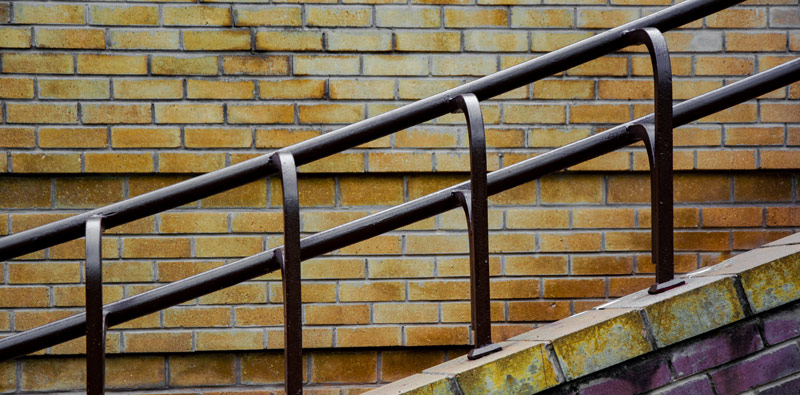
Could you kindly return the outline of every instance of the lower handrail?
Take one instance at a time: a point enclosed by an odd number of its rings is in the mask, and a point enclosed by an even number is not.
[[[276,253],[278,247],[110,304],[105,306],[108,327],[125,322],[280,269]],[[452,196],[453,192],[469,186],[468,181],[328,230],[301,239],[301,259],[309,259],[458,207],[458,202]],[[491,173],[487,177],[488,195],[495,194],[587,160],[624,147],[637,140],[628,132],[628,125],[653,122],[653,114],[646,116]],[[800,80],[800,58],[673,106],[673,126],[678,127]],[[86,332],[86,314],[81,313],[0,340],[0,361],[8,360],[83,336]]]

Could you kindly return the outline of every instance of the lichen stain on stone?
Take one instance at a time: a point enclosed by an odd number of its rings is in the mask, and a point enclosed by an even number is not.
[[[545,345],[538,345],[513,354],[501,359],[462,373],[455,377],[465,394],[514,394],[538,392],[557,384],[554,370],[548,361],[544,361],[538,349]]]
[[[650,351],[651,347],[642,334],[644,330],[636,314],[626,314],[554,341],[554,346],[566,365],[570,377],[575,378],[597,371]]]
[[[800,298],[800,259],[793,255],[755,268],[742,274],[742,284],[755,312],[761,312],[771,309]]]
[[[646,310],[652,324],[657,343],[661,347],[704,333],[745,317],[736,295],[731,279],[725,279],[665,300],[651,306]]]

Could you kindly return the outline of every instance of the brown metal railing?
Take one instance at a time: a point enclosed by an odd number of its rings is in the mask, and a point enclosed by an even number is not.
[[[674,279],[672,235],[672,129],[791,83],[800,79],[800,58],[706,94],[673,106],[669,55],[662,32],[729,7],[743,0],[690,0],[538,58],[390,112],[225,169],[213,172],[131,199],[0,239],[0,259],[7,259],[86,236],[86,312],[0,340],[0,361],[10,359],[85,335],[87,339],[88,393],[103,393],[105,330],[113,326],[276,270],[281,270],[284,291],[286,391],[291,394],[302,393],[300,262],[461,206],[467,217],[470,244],[472,320],[475,347],[468,356],[475,359],[501,349],[490,341],[487,197],[527,182],[641,141],[645,144],[651,168],[652,251],[656,269],[656,282],[650,290],[653,294],[680,285],[683,281]],[[285,245],[102,307],[102,286],[100,245],[103,228],[110,228],[233,188],[279,172],[283,184],[284,238]],[[645,44],[650,52],[655,82],[655,113],[489,174],[486,170],[484,129],[479,102],[633,44]],[[470,141],[470,181],[465,182],[349,223],[300,239],[297,167],[456,110],[465,113]]]

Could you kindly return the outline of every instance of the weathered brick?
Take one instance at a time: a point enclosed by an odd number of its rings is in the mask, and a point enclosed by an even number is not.
[[[334,31],[326,33],[326,46],[329,51],[390,51],[392,48],[392,36],[390,32],[354,31]]]
[[[563,105],[515,104],[504,104],[504,119],[506,123],[517,124],[540,123],[554,124],[557,123],[564,123],[566,119],[566,110]]]
[[[3,72],[8,73],[20,73],[69,74],[73,73],[73,59],[72,55],[64,54],[32,54],[10,53],[2,53],[3,67]]]
[[[461,47],[461,34],[458,32],[423,32],[405,31],[395,33],[396,44],[396,50],[405,52],[412,51],[435,52],[458,52]]]
[[[184,48],[189,51],[220,51],[251,50],[251,39],[249,30],[187,30],[183,32]]]
[[[402,341],[401,327],[390,327],[383,326],[379,327],[353,328],[337,328],[337,346],[342,347],[383,347],[400,346]]]
[[[293,68],[295,75],[343,75],[358,74],[360,67],[359,57],[355,56],[316,56],[296,55],[292,57],[294,61]]]
[[[800,369],[800,354],[796,343],[790,343],[783,346],[768,350],[710,374],[717,390],[727,393],[737,393],[784,377]]]
[[[7,208],[18,208],[31,207],[35,208],[44,207],[50,207],[51,193],[51,183],[50,179],[42,178],[22,178],[2,177],[0,180],[0,187],[2,187],[4,192],[0,197],[0,207]]]
[[[29,99],[33,98],[33,80],[28,78],[0,78],[0,98],[19,99]]]
[[[271,124],[278,123],[290,123],[294,122],[294,105],[228,105],[228,121],[235,124],[244,123],[256,123],[263,124],[267,123]]]
[[[497,71],[497,66],[494,58],[481,55],[476,56],[462,55],[453,57],[447,56],[448,57],[438,56],[432,58],[432,67],[431,72],[435,75],[456,75],[479,76],[490,74]]]
[[[531,27],[538,28],[547,27],[551,28],[558,27],[572,27],[574,17],[572,9],[559,9],[555,8],[551,9],[531,8],[516,8],[512,10],[511,19],[510,23],[512,27]]]
[[[74,358],[54,359],[33,359],[24,361],[21,365],[21,385],[23,390],[30,391],[77,390],[85,388],[86,368],[85,362],[81,359],[72,357]]]
[[[186,57],[164,56],[152,56],[152,73],[156,75],[216,75],[218,72],[218,56]]]
[[[328,325],[335,324],[339,325],[344,324],[348,325],[359,324],[367,324],[370,320],[369,306],[365,304],[349,304],[345,305],[308,305],[304,306],[305,315],[304,322],[307,325]]]
[[[377,353],[374,351],[359,351],[337,352],[324,351],[312,353],[311,381],[316,383],[337,382],[374,382],[377,378]]]
[[[289,65],[288,56],[267,56],[262,55],[258,56],[223,56],[223,73],[233,75],[284,75],[288,74],[288,69]]]
[[[38,81],[40,98],[57,99],[107,99],[110,97],[109,84],[108,80],[94,79],[39,79]]]
[[[613,28],[639,18],[639,10],[635,9],[579,9],[577,16],[577,27],[584,28]]]
[[[408,326],[405,330],[406,340],[405,344],[408,346],[422,346],[445,345],[460,345],[467,344],[468,340],[468,328],[465,326]]]
[[[363,60],[364,66],[363,75],[370,75],[404,76],[425,75],[428,73],[428,62],[426,57],[398,55],[374,55],[370,56],[366,55]]]
[[[383,351],[381,354],[381,376],[383,380],[391,381],[398,380],[419,372],[425,369],[444,362],[444,352],[439,350],[405,350],[401,351]]]
[[[188,257],[191,251],[190,240],[187,238],[127,238],[123,240],[122,253],[123,258],[173,258]]]
[[[609,56],[604,56],[567,70],[567,75],[572,76],[626,76],[628,73],[628,59],[624,57]],[[648,60],[648,64],[650,64],[649,59]]]
[[[103,29],[64,29],[36,28],[36,39],[37,47],[42,48],[81,49],[105,49],[105,33]]]
[[[171,356],[169,360],[170,366],[169,386],[194,386],[213,385],[234,384],[236,381],[236,356],[231,354],[190,354],[186,355]]]
[[[123,6],[101,5],[91,5],[89,9],[89,20],[91,24],[100,25],[159,25],[159,15],[158,6]]]
[[[322,49],[322,33],[318,31],[258,31],[256,34],[256,49],[270,51],[309,51]],[[313,60],[313,57],[309,57],[308,60]]]
[[[500,8],[476,7],[445,7],[444,22],[445,27],[454,28],[477,27],[504,27],[508,25],[508,10]]]
[[[340,27],[348,26],[359,27],[369,26],[372,20],[371,9],[367,7],[336,7],[314,6],[308,6],[306,9],[306,25],[311,26]]]
[[[37,286],[15,286],[13,287],[6,287],[0,288],[0,305],[5,308],[16,307],[32,308],[33,307],[45,307],[49,306],[49,292],[47,287]]]
[[[116,74],[120,75],[129,74],[147,74],[147,56],[103,55],[77,54],[77,69],[79,74]]]
[[[166,6],[162,7],[163,17],[164,26],[231,26],[230,6],[212,6],[190,5],[188,6],[180,5],[178,6]]]
[[[81,103],[82,119],[83,122],[89,124],[116,124],[120,123],[139,124],[151,123],[151,104],[91,104]]]
[[[202,330],[196,331],[196,350],[201,351],[249,350],[260,350],[265,348],[263,332],[259,330],[238,330],[226,329],[224,330]]]
[[[376,8],[376,26],[381,27],[423,28],[433,28],[440,27],[441,23],[441,13],[439,8],[427,7],[384,6]]]
[[[353,123],[364,119],[365,115],[364,105],[358,104],[320,104],[304,105],[300,104],[298,108],[299,121],[302,123],[321,123],[325,124],[332,123]]]
[[[139,49],[166,50],[170,49],[175,50],[179,49],[180,44],[179,37],[179,32],[174,30],[149,30],[144,31],[138,30],[118,30],[114,29],[109,31],[109,41],[111,49]]]
[[[17,24],[84,24],[84,7],[80,4],[43,4],[19,2],[14,4],[13,11],[13,21]]]
[[[180,130],[177,128],[143,128],[121,127],[114,127],[111,132],[112,146],[120,148],[151,148],[160,147],[164,148],[177,147],[180,145]]]
[[[531,50],[535,52],[548,52],[553,51],[587,38],[591,37],[591,33],[571,32],[563,32],[549,31],[545,34],[531,34]]]
[[[754,67],[754,61],[751,57],[713,56],[698,56],[696,60],[696,65],[695,67],[697,75],[748,75],[753,73]]]
[[[157,123],[222,123],[223,117],[223,110],[222,105],[218,104],[155,104],[155,118]]]
[[[272,7],[266,8],[259,6],[240,6],[236,5],[233,10],[235,22],[235,26],[300,26],[302,23],[301,7]]]
[[[0,29],[0,48],[31,48],[31,28],[20,28],[4,27]]]
[[[259,81],[259,97],[263,99],[302,99],[323,98],[325,91],[325,80],[303,79],[291,79],[289,80]]]
[[[73,104],[49,104],[27,103],[7,103],[6,108],[7,112],[6,119],[8,123],[38,123],[36,124],[47,123],[55,124],[62,123],[77,123],[77,105]]]

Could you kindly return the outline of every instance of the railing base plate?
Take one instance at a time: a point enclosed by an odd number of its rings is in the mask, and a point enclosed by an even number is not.
[[[654,284],[649,288],[648,293],[652,295],[654,294],[658,294],[685,284],[685,281],[682,279],[675,279],[662,283],[658,283]]]
[[[498,344],[490,344],[470,350],[467,356],[468,360],[475,360],[487,355],[500,351],[503,348]]]

